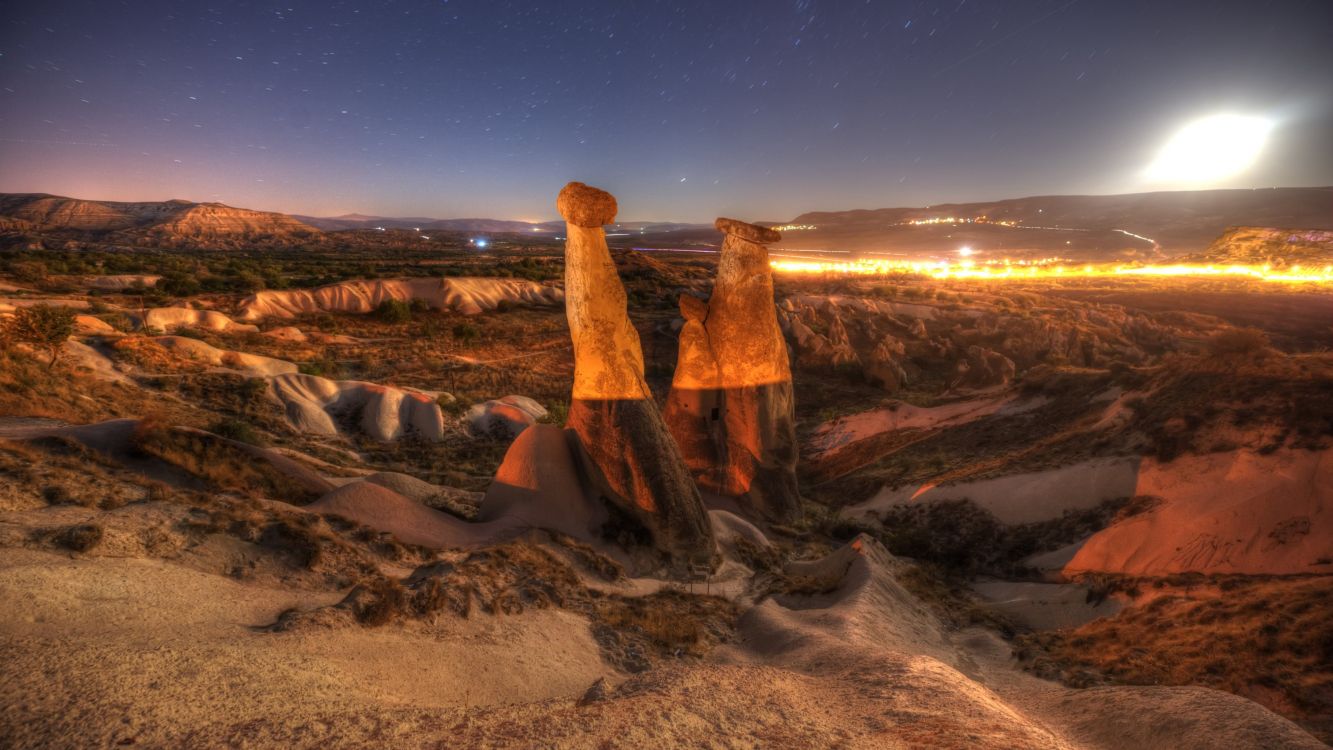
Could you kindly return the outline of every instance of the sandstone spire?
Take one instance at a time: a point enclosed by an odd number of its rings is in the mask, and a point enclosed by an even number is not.
[[[802,513],[795,475],[797,454],[792,383],[786,346],[777,321],[772,280],[766,244],[781,239],[775,230],[721,217],[714,226],[725,233],[714,290],[708,302],[683,294],[680,302],[685,324],[681,331],[678,363],[666,409],[666,421],[702,489],[738,499],[749,511],[773,520],[792,520]]]
[[[608,250],[602,226],[613,221],[618,205],[609,193],[572,181],[560,193],[556,204],[567,223],[565,270],[566,309],[574,350],[575,372],[568,426],[577,435],[585,472],[607,499],[639,520],[652,533],[655,545],[678,565],[712,564],[713,546],[711,528],[696,485],[665,425],[645,381],[643,358],[639,338],[627,315],[627,297]]]

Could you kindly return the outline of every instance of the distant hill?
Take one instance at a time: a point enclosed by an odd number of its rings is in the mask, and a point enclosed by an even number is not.
[[[78,238],[115,236],[131,242],[150,240],[168,245],[191,241],[299,240],[320,234],[319,230],[284,214],[231,207],[218,203],[197,203],[181,200],[146,202],[93,201],[43,194],[0,194],[0,231],[23,232]]]
[[[986,202],[800,214],[787,224],[805,228],[784,231],[783,249],[816,248],[920,254],[952,253],[966,245],[979,252],[1013,255],[1059,253],[1074,257],[1142,257],[1156,253],[1171,255],[1202,251],[1227,228],[1239,225],[1333,229],[1333,187],[1161,192],[1103,196],[1042,196]],[[974,221],[970,223],[920,223],[949,218]]]
[[[372,229],[376,228],[465,232],[507,233],[527,233],[542,225],[519,221],[478,218],[443,219],[420,217],[388,217],[357,214],[350,214],[334,217],[317,217],[298,215],[292,217],[311,226],[327,231],[335,231],[353,229]]]
[[[320,217],[297,215],[292,217],[311,226],[328,231],[376,228],[445,231],[467,233],[508,234],[525,234],[562,233],[565,227],[563,221],[530,222],[482,218],[463,218],[445,219],[421,217],[390,217],[359,214],[347,214],[333,217]],[[625,232],[656,234],[705,229],[712,231],[712,224],[700,224],[654,221],[624,221],[607,227],[608,233]]]

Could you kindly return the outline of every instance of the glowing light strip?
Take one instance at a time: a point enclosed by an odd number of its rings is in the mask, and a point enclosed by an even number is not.
[[[1263,265],[1227,264],[1175,264],[1134,266],[1101,264],[1073,265],[1044,264],[1021,261],[1002,261],[977,264],[969,262],[927,261],[902,261],[864,258],[860,259],[836,261],[788,258],[772,258],[769,265],[777,272],[861,275],[915,274],[941,279],[1016,280],[1047,278],[1085,278],[1142,276],[1153,277],[1238,277],[1278,283],[1302,283],[1333,284],[1333,264],[1314,269],[1297,265],[1281,268]]]

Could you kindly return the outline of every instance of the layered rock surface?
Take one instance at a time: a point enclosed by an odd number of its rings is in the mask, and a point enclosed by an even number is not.
[[[231,207],[218,203],[197,203],[181,200],[141,202],[94,201],[42,194],[7,194],[0,196],[0,226],[16,229],[98,233],[138,230],[167,241],[224,237],[249,238],[279,237],[284,238],[299,238],[319,235],[319,231],[284,214]]]
[[[706,490],[738,499],[750,512],[774,520],[790,521],[801,514],[795,474],[797,453],[792,382],[785,340],[777,321],[768,252],[763,243],[781,239],[777,231],[729,219],[717,219],[716,227],[725,233],[713,294],[707,303],[685,294],[680,301],[684,324],[680,332],[678,362],[665,412],[666,421],[698,483]]]
[[[267,318],[292,318],[299,315],[327,312],[370,313],[387,300],[410,302],[418,301],[433,309],[471,314],[495,309],[502,304],[557,304],[564,298],[560,288],[526,280],[482,278],[420,278],[393,280],[359,280],[336,283],[311,290],[267,290],[258,292],[241,302],[241,319],[251,321]]]
[[[473,433],[479,435],[497,436],[512,439],[547,415],[547,410],[539,403],[528,397],[516,395],[510,395],[476,404],[469,408],[465,416]]]
[[[359,381],[337,381],[306,374],[282,374],[270,379],[271,393],[284,407],[288,422],[299,431],[316,435],[335,436],[340,434],[339,421],[357,425],[362,432],[379,441],[391,441],[412,432],[428,440],[440,441],[444,435],[444,418],[434,394],[409,388],[400,388]]]
[[[140,323],[143,328],[150,330],[169,332],[185,327],[196,328],[222,332],[255,332],[259,329],[253,325],[238,323],[222,313],[210,310],[200,310],[184,307],[165,307],[147,310],[140,318]]]
[[[651,532],[655,546],[678,566],[711,565],[713,545],[711,531],[698,489],[658,410],[644,378],[644,363],[639,337],[628,316],[626,295],[607,246],[602,226],[613,221],[617,208],[613,195],[579,183],[570,183],[561,191],[556,205],[567,222],[565,277],[566,310],[574,349],[575,374],[568,426],[577,435],[584,472],[607,499],[642,523]]]
[[[179,336],[158,336],[150,340],[179,357],[210,366],[230,369],[254,376],[267,376],[297,373],[299,368],[296,364],[284,360],[243,352],[218,349],[205,342],[195,339]]]

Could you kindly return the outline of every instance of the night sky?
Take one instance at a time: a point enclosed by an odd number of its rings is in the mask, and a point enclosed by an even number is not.
[[[839,210],[1064,193],[1111,193],[1153,189],[1142,174],[1160,146],[1185,122],[1218,112],[1270,117],[1275,128],[1255,167],[1215,186],[1333,185],[1333,1],[1275,2],[1080,0],[817,1],[517,2],[471,0],[379,2],[69,2],[42,0],[8,5],[0,14],[0,190],[119,200],[192,199],[295,213],[550,219],[557,189],[574,178],[617,193],[625,219],[709,220],[716,215],[782,221],[808,210]]]

